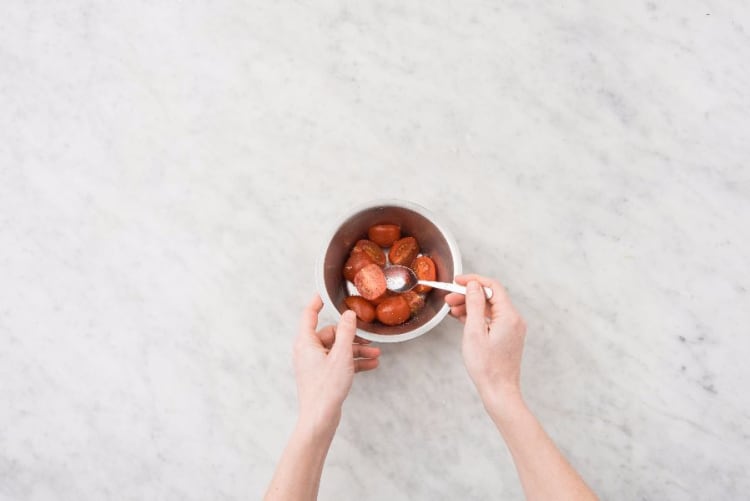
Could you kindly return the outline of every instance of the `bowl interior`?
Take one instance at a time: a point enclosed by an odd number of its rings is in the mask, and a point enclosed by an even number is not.
[[[401,226],[402,236],[413,236],[418,240],[422,254],[427,255],[435,262],[438,281],[452,282],[458,257],[454,256],[447,238],[436,224],[415,209],[391,205],[382,205],[361,210],[348,218],[341,224],[329,243],[323,259],[323,278],[325,291],[334,307],[341,313],[345,312],[346,282],[342,275],[342,269],[351,249],[358,239],[367,238],[367,231],[370,226],[381,223],[393,223]],[[395,335],[409,333],[422,327],[443,309],[446,292],[434,289],[427,294],[425,307],[407,322],[397,326],[388,326],[377,323],[365,323],[358,320],[358,329],[367,333],[379,335]]]

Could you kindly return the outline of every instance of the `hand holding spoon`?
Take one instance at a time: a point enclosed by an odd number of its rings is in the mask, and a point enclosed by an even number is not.
[[[466,287],[457,284],[442,282],[423,280],[419,280],[414,271],[406,266],[393,265],[384,269],[384,273],[386,278],[386,286],[388,290],[399,293],[411,290],[418,285],[424,285],[439,289],[445,290],[466,295]],[[493,294],[492,288],[487,287],[483,287],[487,299],[491,298]]]

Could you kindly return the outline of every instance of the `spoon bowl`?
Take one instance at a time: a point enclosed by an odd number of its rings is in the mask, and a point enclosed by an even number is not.
[[[423,280],[418,279],[416,273],[409,267],[398,265],[391,265],[384,269],[387,289],[394,292],[400,293],[409,291],[418,285],[424,285],[439,289],[458,293],[466,295],[466,287],[457,284],[442,282]],[[491,298],[493,294],[492,288],[487,287],[483,287],[487,299]]]

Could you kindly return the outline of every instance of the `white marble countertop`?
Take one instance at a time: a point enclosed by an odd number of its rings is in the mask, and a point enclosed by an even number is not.
[[[290,350],[299,311],[314,291],[313,263],[329,226],[352,206],[366,199],[393,197],[416,201],[444,217],[463,250],[464,268],[496,277],[506,283],[529,324],[523,378],[525,396],[545,427],[602,499],[741,499],[750,491],[750,73],[750,6],[741,2],[567,2],[535,8],[516,2],[231,2],[11,2],[0,19],[0,500],[157,500],[259,499],[296,417]],[[517,499],[522,495],[511,460],[483,410],[461,363],[459,325],[449,318],[428,335],[404,344],[384,346],[380,370],[357,377],[324,473],[320,499]]]

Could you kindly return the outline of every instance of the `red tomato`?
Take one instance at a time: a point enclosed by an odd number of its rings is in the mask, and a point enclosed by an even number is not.
[[[400,238],[401,234],[400,227],[394,224],[378,224],[370,227],[368,231],[368,239],[382,247],[390,247],[394,242]]]
[[[375,319],[375,309],[373,305],[364,298],[357,296],[350,296],[345,299],[346,308],[353,310],[358,318],[364,322],[369,323]]]
[[[415,237],[405,237],[394,242],[389,253],[389,259],[392,264],[408,266],[411,264],[419,252],[419,247]]]
[[[355,286],[362,297],[368,300],[372,300],[377,298],[386,292],[386,280],[382,269],[376,264],[368,264],[359,271],[354,278],[354,282]]]
[[[371,299],[371,303],[376,306],[385,300],[396,295],[394,292],[387,290],[384,294],[372,300]]]
[[[343,275],[345,279],[353,282],[356,275],[362,268],[370,264],[374,263],[367,254],[362,252],[352,253],[345,263],[343,269]]]
[[[400,295],[389,298],[380,303],[376,309],[376,318],[382,323],[390,326],[402,324],[408,320],[411,313],[409,305],[404,297]]]
[[[410,310],[412,316],[416,315],[425,305],[425,302],[423,297],[413,291],[409,291],[402,294],[404,298],[409,306]]]
[[[420,256],[415,259],[411,266],[420,280],[425,280],[436,281],[436,268],[432,259],[426,256]],[[432,287],[424,285],[418,285],[413,290],[417,293],[424,293],[430,291]]]
[[[385,255],[380,247],[375,243],[371,241],[362,239],[358,241],[352,251],[352,254],[363,252],[367,254],[373,262],[380,266],[384,266],[386,262]]]

